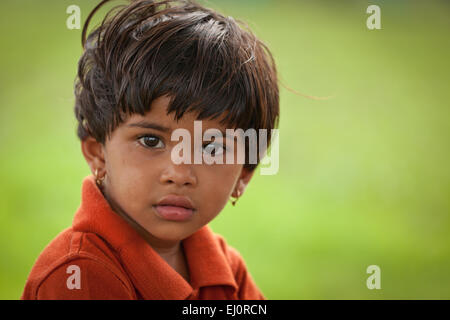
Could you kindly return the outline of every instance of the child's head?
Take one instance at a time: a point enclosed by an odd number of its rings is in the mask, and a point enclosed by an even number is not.
[[[180,142],[170,140],[174,129],[183,128],[189,131],[194,145],[194,120],[202,120],[202,133],[212,127],[225,133],[225,129],[267,129],[269,144],[272,129],[277,127],[279,115],[279,94],[275,63],[268,48],[246,28],[242,28],[232,17],[225,17],[192,1],[148,1],[135,1],[110,11],[101,25],[85,37],[90,18],[105,1],[90,13],[83,29],[83,54],[80,60],[75,90],[75,114],[78,121],[78,136],[82,142],[83,153],[93,172],[97,169],[100,177],[105,176],[102,190],[113,208],[129,216],[142,228],[159,239],[176,240],[185,238],[210,221],[222,210],[231,196],[239,197],[249,182],[257,165],[248,162],[249,147],[245,145],[245,164],[234,163],[212,164],[175,164],[171,157],[172,149]],[[167,195],[180,195],[189,198],[195,209],[191,217],[182,221],[173,221],[160,216],[154,206]],[[223,141],[214,140],[215,146],[228,144],[224,137]],[[237,148],[223,152],[236,152]],[[261,153],[257,153],[258,164]]]

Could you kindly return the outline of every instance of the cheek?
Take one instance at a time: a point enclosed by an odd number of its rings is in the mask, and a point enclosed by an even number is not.
[[[130,150],[126,152],[113,152],[108,160],[108,169],[111,175],[109,182],[109,190],[114,198],[126,211],[133,212],[139,211],[151,205],[151,190],[155,190],[157,182],[156,170],[143,159],[140,159],[136,151]]]
[[[202,175],[200,180],[202,184],[202,197],[204,206],[207,207],[208,211],[216,211],[216,214],[223,209],[229,200],[240,172],[239,165],[223,165],[214,167],[206,168],[205,171]]]

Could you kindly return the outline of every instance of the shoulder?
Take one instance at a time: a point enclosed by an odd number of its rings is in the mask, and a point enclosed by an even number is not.
[[[259,288],[255,283],[240,252],[235,248],[229,245],[226,241],[224,237],[218,234],[214,233],[214,235],[221,248],[222,251],[227,259],[233,273],[236,283],[238,286],[238,298],[244,300],[257,300],[266,299]]]
[[[245,264],[244,260],[240,252],[235,248],[227,243],[226,239],[221,235],[220,234],[214,233],[214,237],[219,245],[228,262],[232,269],[234,274],[240,269],[238,268],[246,267]]]
[[[76,232],[69,228],[62,232],[45,247],[34,264],[27,280],[21,299],[124,299],[135,299],[131,283],[115,257],[113,250],[98,236],[92,233]]]

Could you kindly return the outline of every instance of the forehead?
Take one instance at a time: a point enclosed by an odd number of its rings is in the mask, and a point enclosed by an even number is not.
[[[149,128],[156,124],[163,129],[167,129],[161,131],[172,131],[178,128],[184,128],[189,130],[194,129],[194,121],[198,120],[198,113],[194,112],[185,112],[181,118],[177,120],[175,118],[175,112],[167,114],[167,110],[170,103],[170,97],[166,96],[161,96],[153,101],[149,110],[145,115],[133,114],[128,117],[124,123],[125,126],[130,127],[144,127],[149,124],[150,124]],[[219,122],[224,118],[222,117],[214,119],[202,119],[202,129],[203,131],[210,128],[216,128],[220,130],[228,129]]]

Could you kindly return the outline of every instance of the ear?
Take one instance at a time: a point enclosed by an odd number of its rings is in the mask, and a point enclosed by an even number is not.
[[[90,168],[93,174],[97,168],[99,172],[99,175],[103,175],[103,173],[106,169],[105,170],[105,165],[104,146],[92,137],[89,137],[81,142],[81,147],[83,155]]]
[[[238,189],[240,197],[244,192],[253,175],[255,171],[256,170],[251,171],[243,167],[242,170],[232,194],[233,197],[237,197],[237,193]]]

